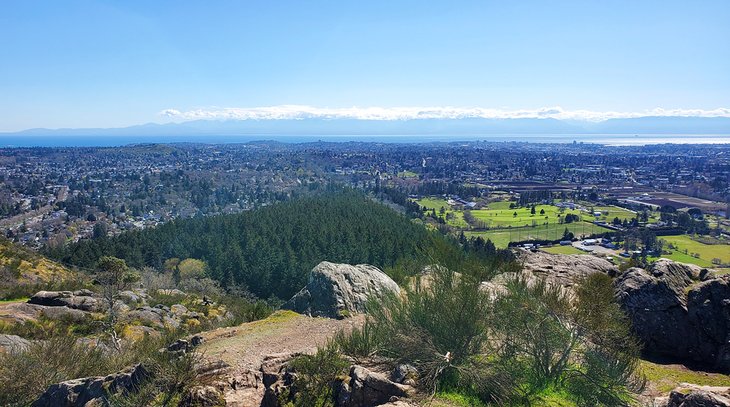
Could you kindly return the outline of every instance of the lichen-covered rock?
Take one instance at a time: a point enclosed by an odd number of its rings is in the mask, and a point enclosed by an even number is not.
[[[119,293],[119,299],[126,304],[134,306],[141,305],[147,305],[147,301],[150,300],[150,297],[144,289],[136,289],[134,290],[129,290],[123,291]]]
[[[138,321],[145,325],[157,328],[177,328],[181,325],[179,319],[172,318],[169,309],[154,307],[144,306],[131,311],[126,314],[126,318],[131,321]]]
[[[418,373],[417,369],[413,366],[409,364],[399,364],[391,373],[390,380],[396,383],[411,385],[411,386],[415,385],[418,378]]]
[[[539,251],[534,252],[529,250],[517,249],[515,252],[518,262],[522,263],[523,268],[522,273],[528,276],[533,275],[537,277],[545,278],[549,282],[566,287],[572,287],[581,279],[591,274],[599,272],[613,276],[618,275],[618,268],[612,263],[604,259],[591,255],[567,255],[555,254]]]
[[[35,401],[30,406],[35,407],[82,407],[92,405],[102,405],[101,401],[112,395],[121,393],[134,391],[145,381],[150,377],[149,373],[142,365],[138,364],[121,372],[103,377],[91,377],[71,380],[52,385]]]
[[[349,382],[345,381],[341,382],[340,386],[337,393],[337,401],[336,405],[342,407],[360,407],[377,406],[403,398],[409,398],[413,393],[413,389],[409,386],[396,383],[390,380],[383,374],[371,371],[368,369],[358,365],[353,365],[350,370],[349,377]]]
[[[352,265],[321,262],[311,272],[308,285],[281,307],[312,316],[320,316],[334,318],[339,318],[351,313],[362,313],[366,311],[366,303],[370,297],[381,298],[389,294],[398,294],[400,290],[397,284],[383,272],[375,267],[368,265]]]
[[[670,393],[666,407],[730,407],[730,387],[699,386],[685,383],[683,383],[677,388]]]
[[[698,362],[723,371],[730,371],[730,275],[712,279],[713,274],[698,267],[674,262],[670,260],[661,259],[646,270],[638,268],[630,268],[615,281],[616,292],[618,301],[631,320],[634,332],[644,342],[644,350],[649,353]]]
[[[35,294],[29,299],[28,303],[50,307],[64,307],[85,311],[98,311],[101,306],[99,299],[94,296],[94,293],[89,290],[80,290],[76,291],[41,291]]]
[[[634,332],[642,340],[647,351],[656,354],[672,355],[682,358],[690,358],[698,341],[687,316],[686,301],[684,291],[692,282],[689,278],[673,269],[668,273],[654,274],[650,271],[638,268],[630,268],[615,281],[618,301],[631,320]]]
[[[15,335],[0,334],[0,354],[5,353],[21,351],[28,348],[30,346],[31,342],[19,336]]]
[[[697,352],[699,357],[703,360],[710,362],[714,361],[714,368],[726,372],[730,371],[730,275],[725,275],[720,277],[702,282],[692,287],[687,296],[687,310],[689,322],[698,332],[699,339]]]

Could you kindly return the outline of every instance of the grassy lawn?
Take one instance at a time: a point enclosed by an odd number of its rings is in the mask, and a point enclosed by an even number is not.
[[[565,246],[556,246],[544,248],[541,248],[543,251],[554,254],[586,254],[586,253],[570,245]]]
[[[485,239],[491,239],[497,248],[503,248],[507,246],[510,241],[519,241],[535,239],[557,240],[561,238],[566,227],[577,236],[584,234],[589,235],[595,233],[601,233],[609,230],[587,222],[575,222],[570,224],[559,224],[541,225],[536,227],[520,228],[514,228],[510,230],[500,230],[478,231],[479,232],[469,231],[465,232],[466,237],[475,237],[480,236]]]
[[[533,222],[540,225],[546,222],[553,223],[558,223],[559,219],[570,213],[578,215],[583,219],[590,220],[594,218],[577,210],[567,210],[560,215],[559,208],[551,205],[536,205],[536,214],[532,216],[530,207],[526,207],[515,209],[509,209],[509,202],[498,202],[489,204],[488,209],[471,210],[471,212],[475,218],[487,224],[488,227],[505,227],[510,226],[514,227],[531,226]],[[544,214],[539,213],[544,210]],[[513,215],[517,212],[517,216]]]
[[[418,177],[418,174],[414,172],[410,171],[403,171],[398,173],[398,176],[404,178],[414,178]]]
[[[684,235],[680,236],[664,236],[660,238],[673,245],[678,248],[671,250],[674,255],[668,256],[674,260],[673,256],[685,256],[688,263],[691,258],[693,263],[704,267],[710,267],[713,258],[717,258],[721,259],[723,263],[730,263],[730,245],[724,244],[719,244],[709,245],[692,240],[690,236]],[[683,253],[685,248],[689,254],[694,253],[699,254],[699,259],[694,258]],[[700,260],[704,264],[698,264]]]
[[[420,206],[428,208],[430,210],[436,210],[437,216],[441,215],[440,210],[442,207],[445,209],[444,216],[448,224],[455,227],[464,228],[468,226],[463,217],[463,212],[459,210],[452,210],[450,206],[445,199],[429,197],[427,198],[420,199],[416,201]],[[453,218],[449,219],[447,217],[448,214],[453,214]]]
[[[25,298],[9,299],[0,299],[0,304],[14,303],[19,302],[26,302],[30,299],[27,297],[23,297]]]
[[[701,259],[692,257],[692,256],[676,251],[672,251],[672,254],[670,255],[663,254],[661,257],[666,258],[678,262],[690,264],[694,264],[701,267],[712,267],[711,262]],[[659,258],[659,257],[649,257],[650,260],[655,260]]]
[[[721,374],[698,371],[691,370],[681,365],[664,365],[642,360],[639,368],[643,372],[651,386],[662,393],[667,393],[676,387],[681,383],[690,383],[699,385],[722,386],[730,386],[730,376]]]
[[[611,223],[613,219],[617,217],[623,221],[624,219],[629,220],[636,217],[636,213],[626,209],[615,206],[593,206],[593,212],[601,212],[602,216],[594,219],[599,220]]]

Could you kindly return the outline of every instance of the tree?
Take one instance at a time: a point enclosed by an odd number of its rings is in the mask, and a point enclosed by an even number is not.
[[[93,237],[94,239],[98,239],[107,237],[108,233],[108,227],[106,223],[104,222],[99,222],[94,225],[93,232]]]
[[[179,270],[180,278],[181,280],[190,279],[200,279],[206,276],[208,268],[207,264],[201,260],[191,258],[187,258],[179,263],[177,267]]]
[[[543,209],[540,210],[540,215],[545,215],[545,210]]]
[[[513,218],[514,216],[516,219],[517,215],[517,213],[516,210],[513,214]]]
[[[562,240],[571,240],[574,238],[574,234],[572,232],[571,233],[567,227],[566,227],[564,231],[562,236]]]
[[[128,267],[125,261],[115,257],[105,256],[100,258],[97,264],[96,282],[100,285],[101,289],[102,299],[107,312],[106,330],[110,335],[114,346],[118,351],[120,348],[120,340],[116,334],[115,327],[118,317],[117,300],[121,292],[128,289],[133,283],[139,280],[139,275]]]
[[[535,215],[536,213],[536,208],[534,205],[532,206],[530,211],[531,215]]]

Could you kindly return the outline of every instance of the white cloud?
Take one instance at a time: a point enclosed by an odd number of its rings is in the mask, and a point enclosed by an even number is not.
[[[565,110],[560,107],[548,107],[536,109],[509,110],[505,109],[450,107],[369,107],[325,108],[300,105],[278,105],[278,106],[243,108],[222,108],[214,107],[182,111],[175,109],[165,109],[158,114],[174,120],[293,120],[314,118],[325,119],[386,120],[447,119],[485,118],[490,119],[537,118],[550,118],[562,120],[573,120],[597,122],[615,118],[632,118],[652,116],[713,117],[730,117],[730,108],[719,108],[711,110],[695,109],[668,109],[658,108],[637,112],[595,111],[583,110]]]

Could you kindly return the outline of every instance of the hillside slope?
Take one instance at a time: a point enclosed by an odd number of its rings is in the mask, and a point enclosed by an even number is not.
[[[16,298],[34,293],[37,289],[55,286],[62,287],[66,282],[78,280],[80,277],[78,273],[61,264],[32,251],[14,244],[8,240],[0,239],[0,300]]]

